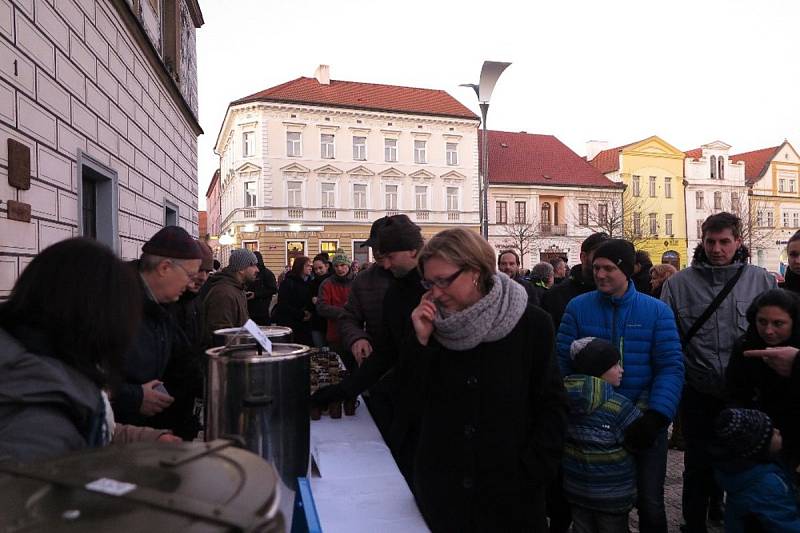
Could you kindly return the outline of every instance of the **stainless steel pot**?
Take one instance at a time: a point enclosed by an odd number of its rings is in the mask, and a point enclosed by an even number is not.
[[[261,353],[260,346],[250,344],[213,348],[207,351],[208,361],[205,410],[205,440],[209,441],[219,438],[231,438],[240,440],[246,448],[274,464],[284,483],[291,489],[297,491],[297,478],[308,474],[310,429],[309,412],[310,387],[309,382],[309,348],[305,345],[274,343],[272,355]]]
[[[242,328],[225,328],[213,331],[213,346],[225,346],[255,343],[252,337],[247,331]],[[293,333],[291,328],[282,326],[259,326],[259,329],[267,335],[272,343],[291,343],[293,339]]]

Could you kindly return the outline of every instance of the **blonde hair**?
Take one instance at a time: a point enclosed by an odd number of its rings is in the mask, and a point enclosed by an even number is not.
[[[476,271],[479,276],[478,281],[481,292],[485,294],[491,289],[496,271],[494,250],[481,235],[473,231],[461,228],[455,228],[440,232],[431,238],[424,246],[420,252],[418,260],[418,268],[423,277],[425,262],[430,259],[436,257],[454,265],[461,269]]]
[[[650,271],[651,277],[655,273],[659,278],[665,280],[667,279],[677,272],[674,266],[670,264],[658,264],[651,267]]]

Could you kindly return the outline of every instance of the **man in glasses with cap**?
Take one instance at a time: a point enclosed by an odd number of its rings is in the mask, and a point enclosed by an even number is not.
[[[123,372],[123,383],[112,392],[112,405],[118,423],[144,426],[149,424],[151,417],[167,408],[174,400],[163,386],[162,379],[172,353],[176,329],[165,306],[177,301],[195,280],[200,268],[204,253],[198,244],[184,229],[177,226],[167,226],[158,232],[142,246],[142,254],[139,260],[133,263],[138,271],[144,295],[143,317],[132,348],[126,357]]]

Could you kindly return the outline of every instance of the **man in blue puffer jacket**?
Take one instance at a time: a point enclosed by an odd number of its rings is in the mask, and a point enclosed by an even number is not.
[[[588,336],[606,339],[619,349],[625,373],[620,386],[616,391],[636,403],[644,393],[647,397],[647,407],[642,417],[628,427],[625,433],[625,447],[637,453],[637,474],[638,508],[641,532],[667,532],[667,525],[663,497],[667,458],[666,429],[675,414],[680,398],[684,377],[683,356],[673,313],[667,305],[656,299],[637,292],[630,279],[634,271],[635,250],[631,242],[611,238],[594,252],[593,271],[597,290],[576,297],[568,305],[558,331],[557,348],[562,376],[572,375],[570,347],[574,340]]]

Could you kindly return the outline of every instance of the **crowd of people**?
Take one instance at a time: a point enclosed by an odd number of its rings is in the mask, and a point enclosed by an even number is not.
[[[763,269],[749,263],[739,218],[719,212],[702,223],[702,240],[689,267],[678,271],[671,265],[655,265],[629,242],[596,232],[582,241],[579,264],[569,267],[560,256],[524,272],[516,250],[496,250],[478,234],[466,229],[447,229],[425,240],[419,227],[403,214],[376,219],[364,247],[370,248],[375,263],[360,265],[339,248],[332,256],[297,257],[277,279],[257,252],[235,248],[221,270],[207,244],[175,226],[163,228],[143,245],[140,259],[125,264],[104,246],[85,238],[68,239],[46,248],[24,270],[0,312],[0,456],[31,463],[76,450],[138,440],[193,440],[201,427],[204,351],[216,342],[214,330],[242,326],[246,320],[291,327],[295,342],[335,350],[351,372],[341,383],[319,389],[310,399],[317,407],[362,395],[432,531],[625,532],[632,509],[638,512],[640,532],[667,532],[664,498],[669,428],[680,429],[685,449],[682,508],[685,532],[704,533],[709,519],[723,519],[727,531],[800,531],[795,483],[800,456],[800,231],[787,243],[789,264],[783,288]]]

